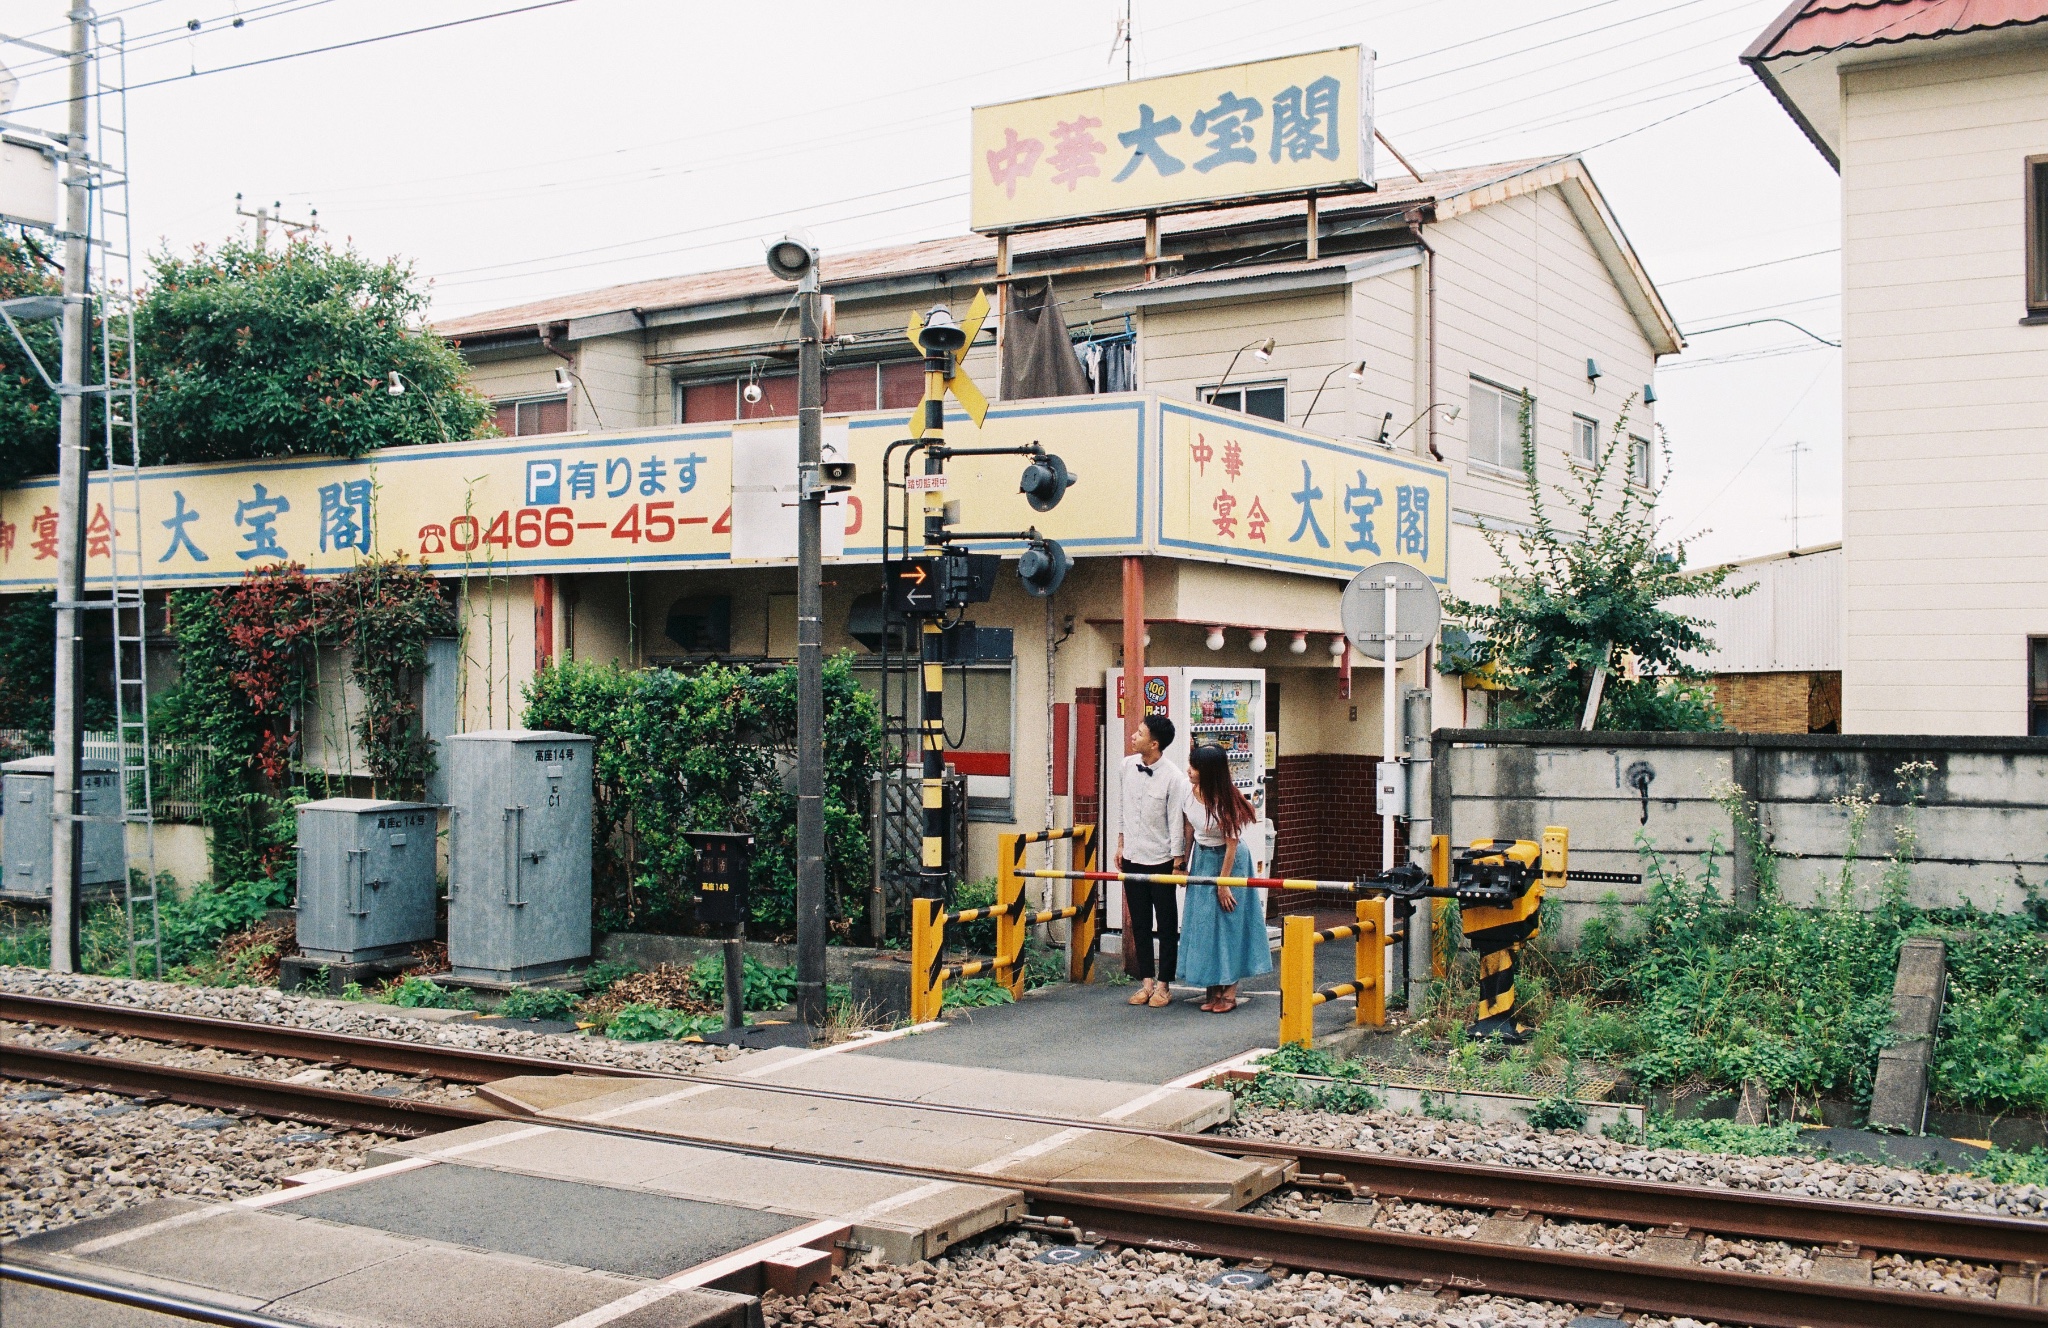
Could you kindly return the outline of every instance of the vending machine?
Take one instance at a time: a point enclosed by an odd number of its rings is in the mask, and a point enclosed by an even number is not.
[[[1265,874],[1273,858],[1274,832],[1267,810],[1265,757],[1266,743],[1266,678],[1264,669],[1169,667],[1145,670],[1144,699],[1146,714],[1163,714],[1175,723],[1175,740],[1163,756],[1186,771],[1190,751],[1198,742],[1222,746],[1229,759],[1232,778],[1260,818],[1242,837],[1253,858],[1254,874]],[[1131,722],[1123,714],[1122,669],[1107,670],[1107,702],[1105,706],[1102,863],[1112,871],[1118,827],[1122,763]],[[1105,927],[1110,930],[1121,930],[1121,890],[1112,882],[1105,896]]]

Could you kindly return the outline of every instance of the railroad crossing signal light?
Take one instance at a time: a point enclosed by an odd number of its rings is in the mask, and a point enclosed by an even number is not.
[[[926,356],[928,367],[935,361],[943,361],[943,391],[953,396],[979,429],[987,412],[988,401],[976,384],[959,368],[960,361],[977,337],[990,308],[985,292],[977,290],[964,324],[956,323],[945,306],[937,306],[923,319],[913,313],[905,335]],[[927,395],[912,412],[908,428],[913,437],[921,438],[925,431],[925,402],[931,399],[928,386]]]
[[[1033,510],[1041,512],[1050,511],[1059,504],[1065,492],[1079,477],[1070,472],[1059,456],[1048,453],[1034,459],[1024,470],[1020,483],[1020,492],[1024,494]]]
[[[1071,559],[1057,541],[1038,536],[1034,532],[1030,544],[1019,559],[1018,574],[1025,591],[1036,597],[1049,597],[1057,591],[1071,566]]]

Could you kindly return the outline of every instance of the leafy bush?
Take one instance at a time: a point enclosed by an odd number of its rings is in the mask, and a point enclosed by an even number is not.
[[[768,966],[749,954],[744,956],[742,968],[742,992],[743,1008],[748,1011],[766,1011],[779,1010],[791,1004],[796,993],[797,973],[795,966]],[[690,970],[691,983],[697,999],[720,1007],[724,999],[724,962],[721,953],[703,956]]]
[[[997,924],[992,917],[971,922],[949,924],[945,930],[948,950],[959,949],[974,955],[991,956],[995,953]],[[994,876],[986,876],[972,881],[962,880],[955,888],[953,902],[948,912],[992,907],[997,901],[997,884]]]
[[[474,995],[468,990],[450,991],[430,979],[414,974],[408,974],[386,987],[381,997],[385,1002],[402,1008],[457,1009],[467,1010],[476,1008]]]
[[[2048,1149],[2037,1147],[2025,1153],[2014,1152],[1992,1147],[1984,1158],[1980,1159],[1969,1168],[1971,1174],[1999,1184],[2048,1186]]]
[[[1654,1148],[1666,1148],[1757,1156],[1800,1154],[1809,1151],[1798,1142],[1802,1131],[1796,1123],[1786,1123],[1766,1126],[1739,1124],[1729,1120],[1678,1119],[1661,1113],[1651,1113],[1647,1119],[1647,1146]]]
[[[0,487],[9,487],[25,476],[54,473],[57,469],[59,400],[42,382],[12,335],[0,335]],[[11,228],[0,228],[0,299],[61,293],[61,280],[55,257],[43,243]],[[17,324],[47,373],[56,379],[60,361],[57,323],[49,321]]]
[[[355,457],[388,445],[458,441],[494,433],[490,402],[468,385],[461,355],[422,323],[429,295],[408,265],[394,260],[381,263],[304,239],[265,251],[235,239],[215,249],[152,256],[149,290],[138,309],[137,333],[141,367],[141,432],[149,465],[310,454]],[[400,371],[409,390],[396,397],[385,390],[392,370]]]
[[[795,796],[781,773],[795,741],[795,669],[764,675],[716,663],[688,672],[563,661],[537,673],[525,689],[527,727],[560,729],[594,736],[593,878],[595,923],[602,930],[688,930],[695,926],[689,875],[693,855],[682,835],[691,830],[738,830],[753,834],[750,932],[758,936],[787,935],[794,927]],[[840,656],[825,666],[827,911],[831,920],[847,920],[849,899],[858,913],[868,870],[868,837],[863,809],[868,775],[876,763],[878,722],[874,698],[855,683],[849,661]]]
[[[627,962],[611,961],[599,961],[591,964],[582,974],[587,994],[594,996],[601,995],[616,982],[641,971],[637,966]]]
[[[1014,1000],[1008,988],[992,978],[974,977],[968,979],[948,982],[943,990],[942,1009],[987,1007],[1010,1003]]]
[[[2014,1110],[2048,1111],[2048,909],[2032,907],[2019,915],[1988,915],[1965,909],[1934,915],[1928,920],[1946,930],[1949,987],[1930,1071],[1930,1091],[1937,1099],[1968,1109],[1997,1113]]]
[[[606,1035],[615,1039],[641,1041],[683,1039],[716,1031],[724,1027],[722,1016],[687,1013],[646,1004],[637,1003],[623,1007],[612,1016],[605,1029]]]
[[[1333,1113],[1352,1114],[1381,1109],[1385,1104],[1380,1095],[1360,1084],[1348,1082],[1316,1085],[1307,1095],[1307,1104],[1311,1109]]]
[[[1563,1095],[1551,1095],[1541,1099],[1533,1107],[1521,1110],[1532,1128],[1545,1131],[1581,1131],[1588,1120],[1586,1109],[1576,1101]]]
[[[1289,1075],[1261,1068],[1251,1079],[1233,1077],[1224,1081],[1223,1087],[1230,1093],[1234,1103],[1241,1106],[1280,1109],[1292,1108],[1299,1105],[1299,1081]]]
[[[577,993],[560,989],[520,989],[508,993],[495,1012],[506,1019],[560,1019],[570,1014],[581,999]]]

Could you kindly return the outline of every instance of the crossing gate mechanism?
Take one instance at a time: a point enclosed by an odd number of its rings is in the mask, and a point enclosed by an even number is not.
[[[1022,996],[1024,975],[1023,953],[1028,927],[1068,918],[1074,923],[1069,941],[1069,981],[1083,984],[1091,982],[1099,930],[1100,891],[1091,879],[1072,906],[1043,910],[1027,910],[1023,881],[1044,874],[1020,870],[1026,845],[1071,839],[1077,871],[1092,874],[1097,846],[1096,826],[1084,825],[1043,831],[1000,835],[997,899],[993,906],[946,912],[940,899],[921,897],[911,899],[912,927],[910,1020],[916,1025],[940,1018],[945,983],[988,973],[1008,989],[1013,998]],[[998,928],[994,958],[964,960],[951,966],[945,963],[945,928],[950,924],[961,924],[993,918]]]

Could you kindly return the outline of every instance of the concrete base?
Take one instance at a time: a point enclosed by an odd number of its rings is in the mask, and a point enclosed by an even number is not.
[[[1894,1045],[1881,1051],[1867,1120],[1872,1128],[1918,1134],[1925,1128],[1927,1112],[1927,1079],[1934,1037],[1939,1022],[1945,991],[1945,943],[1938,937],[1920,936],[1904,940],[1898,956],[1892,1000]]]
[[[315,1324],[345,1324],[352,1328],[551,1328],[596,1311],[619,1307],[619,1328],[745,1328],[760,1321],[757,1301],[724,1293],[667,1286],[641,1277],[617,1275],[242,1205],[208,1205],[170,1198],[16,1242],[6,1249],[9,1261],[181,1296],[201,1303]],[[0,1290],[7,1328],[76,1328],[80,1324],[151,1323],[151,1318],[125,1319],[103,1303],[41,1294],[28,1296],[10,1283]]]
[[[444,988],[464,988],[478,991],[505,994],[519,990],[549,989],[582,992],[587,988],[581,971],[589,965],[588,957],[579,960],[536,966],[507,975],[459,968],[426,976]]]
[[[675,1143],[556,1129],[530,1120],[479,1125],[426,1139],[385,1145],[369,1155],[368,1163],[435,1163],[408,1176],[471,1172],[514,1173],[606,1197],[576,1201],[594,1207],[593,1229],[613,1240],[611,1229],[649,1203],[691,1203],[743,1215],[777,1233],[803,1234],[805,1223],[827,1222],[847,1228],[854,1242],[870,1247],[886,1262],[907,1263],[936,1256],[955,1243],[1017,1219],[1024,1212],[1020,1194],[1004,1186],[944,1183],[809,1162],[757,1157]],[[481,1194],[492,1187],[471,1176],[438,1183],[440,1187]],[[724,1227],[730,1250],[749,1243],[735,1238],[754,1227],[737,1217]],[[521,1205],[518,1210],[529,1224],[535,1211],[547,1211],[549,1225],[564,1208]]]
[[[301,955],[280,960],[280,987],[284,990],[339,996],[349,983],[355,983],[367,989],[398,976],[417,962],[409,955],[353,962],[332,962]]]
[[[911,987],[909,964],[887,958],[879,959],[853,965],[849,973],[850,998],[855,1008],[866,1011],[871,1022],[889,1027],[909,1020]]]

